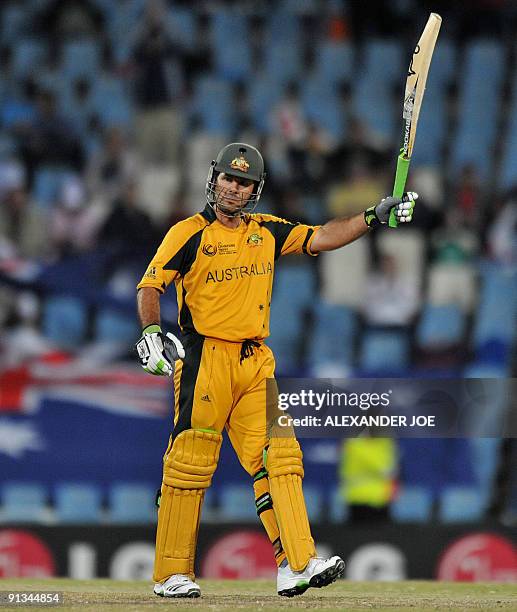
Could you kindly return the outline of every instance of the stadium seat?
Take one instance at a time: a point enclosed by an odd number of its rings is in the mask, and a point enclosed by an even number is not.
[[[191,110],[201,123],[202,129],[212,134],[228,135],[235,127],[235,118],[233,92],[233,84],[211,75],[199,77],[196,81],[194,87],[194,93]]]
[[[110,519],[112,523],[125,523],[144,524],[156,522],[157,513],[155,504],[156,488],[150,485],[131,483],[117,483],[112,486],[109,493],[109,499]]]
[[[324,499],[320,488],[305,481],[303,484],[304,497],[308,516],[311,522],[318,522],[322,520],[324,515]]]
[[[359,366],[361,370],[370,373],[393,373],[407,369],[409,365],[409,340],[407,335],[403,330],[385,331],[369,330],[364,334],[361,348]]]
[[[253,79],[249,82],[248,89],[248,102],[251,120],[253,123],[253,127],[261,132],[265,132],[271,130],[271,112],[275,107],[281,98],[284,89],[283,84],[274,79],[264,71],[262,72],[257,72]]]
[[[340,524],[346,521],[348,517],[348,506],[343,498],[342,494],[338,487],[335,487],[332,491],[330,496],[329,505],[329,518],[332,523]]]
[[[75,349],[80,345],[85,336],[87,327],[87,310],[85,304],[77,297],[57,295],[59,296],[50,296],[45,299],[43,306],[43,315],[42,326],[44,335],[52,342],[61,347]]]
[[[36,204],[44,208],[50,208],[57,200],[60,193],[63,182],[67,174],[66,170],[53,167],[41,166],[36,170],[34,178],[33,193]]]
[[[42,40],[34,38],[23,38],[13,46],[12,70],[17,79],[23,79],[28,77],[36,71],[46,62],[48,50],[45,44]]]
[[[328,83],[335,84],[344,81],[350,82],[353,74],[354,59],[354,51],[352,45],[347,41],[336,41],[330,40],[321,42],[316,48],[316,60],[315,71],[319,78]]]
[[[104,127],[112,127],[129,126],[133,119],[134,111],[127,87],[127,83],[121,78],[117,78],[107,74],[97,76],[94,82],[94,87],[92,93],[92,105],[101,122]]]
[[[258,519],[254,500],[253,488],[251,484],[247,485],[243,484],[226,484],[221,488],[219,496],[221,518],[225,520],[241,521],[246,522],[254,522]]]
[[[412,486],[414,487],[405,487],[401,488],[390,506],[390,514],[392,519],[397,522],[426,522],[430,520],[432,515],[432,507],[433,501],[430,491],[422,487]]]
[[[461,74],[458,110],[458,125],[455,140],[452,147],[451,166],[455,177],[466,163],[474,163],[478,176],[482,179],[488,179],[493,168],[487,161],[493,158],[497,121],[488,122],[483,120],[487,116],[497,117],[501,96],[501,89],[505,57],[501,43],[494,40],[473,40],[468,45],[465,51],[464,65]]]
[[[45,521],[47,514],[46,501],[47,503],[47,492],[44,486],[36,483],[7,482],[2,486],[3,510],[3,520],[7,522],[41,522]]]
[[[344,365],[351,365],[353,358],[353,352],[357,323],[357,318],[355,312],[347,306],[333,305],[321,300],[313,308],[314,320],[313,335],[311,344],[312,348],[310,363],[315,369],[323,364],[334,363]]]
[[[473,334],[474,346],[479,346],[488,341],[496,339],[511,343],[515,337],[516,332],[515,323],[517,311],[517,274],[492,267],[483,272],[481,293]]]
[[[345,122],[344,113],[338,96],[332,85],[321,79],[318,74],[314,76],[303,80],[301,88],[301,97],[303,108],[308,119],[313,123],[328,134],[335,138],[343,137],[345,130]]]
[[[68,483],[60,483],[56,487],[54,503],[57,521],[63,523],[98,523],[101,519],[101,509],[102,497],[101,490],[95,485]]]
[[[472,462],[479,488],[480,503],[484,512],[489,506],[494,490],[494,483],[496,478],[500,460],[501,460],[500,454],[502,443],[502,438],[472,438],[470,442],[473,458]]]
[[[427,350],[440,349],[460,343],[463,339],[465,332],[465,319],[463,314],[457,306],[453,305],[436,306],[426,305],[420,319],[416,333],[416,339],[419,347]]]
[[[174,40],[178,42],[183,48],[195,52],[198,39],[197,34],[196,14],[188,7],[180,7],[177,3],[173,6],[169,8],[168,21],[170,25],[170,30],[174,36]]]
[[[83,78],[94,80],[99,72],[101,65],[101,50],[99,44],[94,40],[78,40],[65,43],[62,48],[61,70],[65,79],[72,80]]]
[[[211,21],[211,38],[213,53],[214,68],[217,75],[225,79],[236,82],[247,78],[251,71],[251,52],[247,18],[245,14],[237,11],[220,9],[213,14]],[[229,32],[239,32],[239,36],[228,36]]]
[[[117,342],[124,343],[130,345],[134,343],[134,339],[138,336],[139,330],[134,316],[108,308],[102,308],[96,313],[95,322],[95,330],[94,335],[97,340]]]
[[[478,521],[482,518],[483,512],[482,497],[478,489],[471,487],[449,487],[443,491],[440,497],[439,514],[440,521],[447,523],[452,523],[473,522]]]

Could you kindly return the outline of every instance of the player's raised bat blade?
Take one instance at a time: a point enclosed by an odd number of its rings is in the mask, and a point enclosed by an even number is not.
[[[418,120],[430,65],[442,20],[439,14],[431,13],[423,32],[414,50],[407,74],[402,116],[404,121],[404,127],[402,147],[398,156],[393,196],[401,198],[404,191],[414,144]],[[391,210],[389,222],[389,227],[398,227],[394,209]]]

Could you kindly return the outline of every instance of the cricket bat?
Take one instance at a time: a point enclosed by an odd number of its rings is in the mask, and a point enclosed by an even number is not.
[[[418,120],[430,65],[442,20],[439,14],[431,13],[423,32],[416,46],[409,66],[405,90],[403,109],[404,131],[402,148],[398,157],[393,193],[393,197],[402,198],[404,191],[414,144]],[[390,211],[389,226],[394,228],[398,225],[394,209]]]

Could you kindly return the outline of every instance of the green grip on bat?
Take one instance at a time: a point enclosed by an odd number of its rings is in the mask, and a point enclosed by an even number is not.
[[[398,156],[397,163],[396,172],[393,193],[393,197],[402,198],[404,192],[410,163],[410,159],[403,156],[403,152]],[[388,226],[394,228],[398,226],[394,208],[391,209]]]

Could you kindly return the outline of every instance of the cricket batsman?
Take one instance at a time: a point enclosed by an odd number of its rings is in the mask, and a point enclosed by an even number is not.
[[[136,346],[142,367],[151,374],[174,377],[174,425],[163,460],[163,476],[158,516],[154,573],[154,593],[168,598],[199,597],[201,593],[194,576],[194,562],[203,498],[217,466],[224,428],[245,470],[252,477],[257,512],[271,542],[278,569],[277,594],[290,597],[304,593],[310,587],[320,588],[331,584],[345,572],[341,557],[317,558],[302,491],[303,468],[301,447],[294,436],[274,436],[266,421],[266,380],[274,377],[275,361],[271,350],[264,342],[269,334],[269,317],[275,263],[280,256],[294,253],[310,255],[343,247],[377,226],[387,225],[392,208],[399,223],[411,221],[417,193],[405,193],[402,199],[388,197],[355,217],[332,220],[319,227],[290,222],[268,214],[254,213],[265,183],[264,161],[259,151],[247,143],[231,143],[224,147],[211,164],[206,184],[206,205],[203,211],[170,227],[138,286],[138,311],[143,331]],[[181,339],[163,332],[160,325],[160,297],[172,282],[176,288]]]

